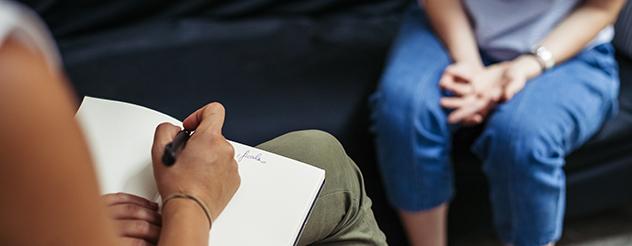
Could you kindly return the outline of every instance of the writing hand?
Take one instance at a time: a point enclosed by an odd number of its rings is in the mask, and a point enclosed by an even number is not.
[[[183,124],[186,129],[194,131],[173,166],[167,167],[163,164],[161,158],[166,144],[172,141],[176,134],[180,131],[179,127],[166,123],[159,125],[156,130],[152,151],[154,174],[160,194],[165,197],[175,193],[186,193],[197,197],[203,201],[209,208],[212,218],[217,218],[226,206],[239,187],[240,181],[236,162],[234,158],[234,149],[222,134],[222,130],[225,114],[223,105],[216,103],[211,103],[193,113],[184,120]]]

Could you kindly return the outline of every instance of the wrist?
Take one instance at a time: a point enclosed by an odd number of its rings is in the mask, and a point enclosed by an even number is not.
[[[478,52],[467,52],[466,50],[462,49],[460,50],[450,50],[450,55],[453,61],[453,63],[461,63],[483,69],[485,66]]]
[[[218,200],[217,198],[207,195],[211,193],[207,191],[204,191],[202,187],[190,184],[182,183],[173,183],[168,186],[166,186],[162,189],[159,188],[159,192],[162,197],[162,199],[166,199],[170,196],[177,194],[185,194],[193,197],[200,201],[209,211],[209,216],[216,219],[221,211],[217,211],[217,205],[214,201]]]
[[[511,69],[517,69],[521,71],[526,75],[527,79],[530,79],[538,76],[544,72],[544,70],[537,58],[533,55],[529,54],[525,54],[520,56],[512,61],[511,65]]]
[[[550,69],[554,67],[556,63],[555,60],[553,53],[550,51],[544,46],[539,46],[533,49],[530,54],[534,57],[539,64],[543,71],[549,70]]]
[[[210,233],[207,220],[202,209],[193,202],[185,199],[174,199],[162,205],[162,224],[159,241],[161,245],[208,245],[208,240]]]
[[[480,59],[473,59],[469,58],[471,59],[454,59],[454,63],[465,64],[466,64],[471,67],[476,69],[481,70],[485,68],[485,66]]]
[[[173,199],[163,205],[162,210],[162,216],[165,223],[176,220],[186,220],[188,225],[207,229],[212,226],[211,222],[207,218],[204,209],[198,205],[195,201],[188,199]]]

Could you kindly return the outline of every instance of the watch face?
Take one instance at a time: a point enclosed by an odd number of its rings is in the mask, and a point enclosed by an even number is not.
[[[545,70],[547,70],[551,68],[555,65],[555,61],[551,52],[543,46],[538,46],[535,50],[534,54]]]

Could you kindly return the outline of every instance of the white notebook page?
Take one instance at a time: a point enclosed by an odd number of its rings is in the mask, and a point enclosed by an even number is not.
[[[233,245],[294,245],[325,178],[324,170],[282,156],[230,141],[234,148],[241,178],[241,185],[235,195],[221,215],[215,219],[211,232],[210,241],[214,246]],[[176,125],[181,125],[180,121],[159,112],[128,103],[89,97],[85,97],[76,115],[82,127],[92,153],[102,193],[125,192],[135,194],[150,199],[156,199],[157,192],[152,170],[150,153],[155,127],[162,122],[169,122]]]

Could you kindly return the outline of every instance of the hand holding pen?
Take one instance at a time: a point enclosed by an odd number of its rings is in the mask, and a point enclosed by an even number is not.
[[[168,123],[161,123],[156,130],[152,152],[154,174],[162,199],[177,193],[187,194],[199,199],[203,203],[208,206],[211,218],[216,218],[228,203],[236,191],[240,183],[237,164],[234,158],[234,149],[221,133],[225,114],[223,106],[218,103],[211,103],[193,113],[184,120],[183,124],[185,131],[176,126]]]

